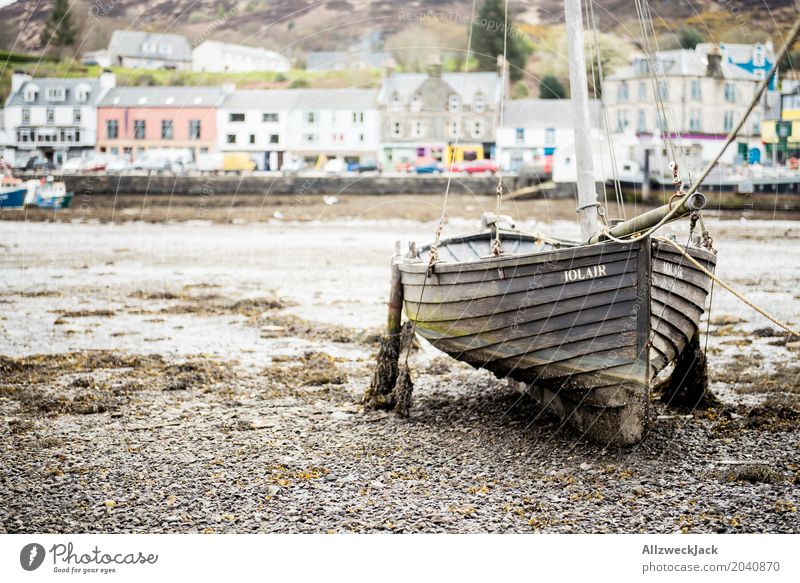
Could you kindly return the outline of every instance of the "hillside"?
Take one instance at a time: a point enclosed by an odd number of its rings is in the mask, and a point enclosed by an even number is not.
[[[82,51],[104,47],[114,28],[127,28],[184,33],[196,44],[207,38],[257,45],[279,50],[296,57],[309,50],[328,50],[346,48],[369,32],[375,31],[385,38],[405,28],[434,20],[463,28],[463,20],[469,16],[472,0],[409,0],[401,4],[384,0],[280,0],[150,0],[145,3],[138,0],[74,0],[72,9],[81,28]],[[687,21],[710,39],[745,42],[759,40],[784,29],[797,11],[795,0],[737,0],[733,2],[714,0],[651,0],[650,7],[657,25],[663,32],[676,29]],[[0,32],[0,48],[22,51],[41,50],[38,38],[54,0],[35,2],[18,0],[0,9],[4,32]],[[601,28],[630,38],[638,36],[639,31],[632,0],[596,0],[596,12]],[[542,0],[534,4],[512,0],[510,9],[516,23],[531,25],[553,24],[563,20],[563,4],[562,0]]]

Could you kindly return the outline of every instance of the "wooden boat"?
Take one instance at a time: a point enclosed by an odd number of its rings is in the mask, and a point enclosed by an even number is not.
[[[416,332],[453,358],[533,386],[580,430],[617,445],[641,440],[648,411],[650,381],[682,352],[698,328],[712,281],[668,244],[648,238],[632,244],[609,242],[581,246],[511,229],[499,230],[504,252],[496,258],[490,250],[496,232],[492,227],[480,232],[439,242],[438,260],[429,271],[429,246],[399,261],[405,314],[415,325]],[[692,244],[686,251],[712,272],[716,263],[715,253]]]
[[[72,192],[67,192],[66,187],[64,182],[55,181],[49,176],[47,180],[42,182],[35,191],[35,203],[38,208],[59,209],[67,208],[71,203],[73,196]]]
[[[23,185],[9,185],[0,187],[0,208],[22,208],[24,207],[27,188]]]

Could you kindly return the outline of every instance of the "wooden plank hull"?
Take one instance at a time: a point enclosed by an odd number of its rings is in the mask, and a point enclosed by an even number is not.
[[[443,241],[439,257],[458,257],[457,261],[441,261],[429,274],[425,249],[419,258],[404,261],[400,266],[405,312],[421,336],[452,357],[496,374],[562,394],[567,393],[599,406],[630,401],[631,391],[647,399],[651,379],[681,353],[697,330],[711,282],[709,278],[668,245],[647,239],[633,244],[609,242],[589,246],[557,247],[536,241],[515,240],[516,253],[508,253],[498,258],[482,256],[489,247],[490,234],[468,240],[459,239],[452,249]],[[715,266],[714,254],[694,246],[689,253],[712,271]],[[620,386],[628,397],[620,397]]]

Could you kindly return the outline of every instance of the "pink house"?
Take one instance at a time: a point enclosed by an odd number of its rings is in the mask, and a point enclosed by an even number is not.
[[[101,152],[106,152],[134,160],[148,149],[155,148],[163,149],[170,148],[191,149],[195,155],[215,149],[217,138],[216,110],[226,95],[226,89],[215,87],[119,87],[110,91],[98,104],[97,149]]]

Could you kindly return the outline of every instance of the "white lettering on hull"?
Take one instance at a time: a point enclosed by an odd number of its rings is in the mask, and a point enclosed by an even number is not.
[[[596,278],[606,276],[606,265],[597,265],[584,268],[575,269],[569,270],[564,272],[564,276],[565,282],[570,282]]]
[[[683,279],[683,267],[679,265],[676,265],[669,263],[664,262],[664,272],[668,275],[678,279]]]

